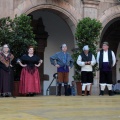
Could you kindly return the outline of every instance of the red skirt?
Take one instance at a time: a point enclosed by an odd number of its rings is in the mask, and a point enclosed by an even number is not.
[[[20,79],[20,83],[19,92],[21,94],[36,93],[37,94],[41,93],[40,80],[40,78],[39,73],[37,68],[36,67],[34,73],[30,74],[32,73],[28,72],[27,68],[22,68]]]

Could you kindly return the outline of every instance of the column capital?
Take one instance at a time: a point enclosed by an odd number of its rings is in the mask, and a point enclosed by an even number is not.
[[[82,0],[84,7],[88,7],[93,8],[99,7],[98,6],[100,2],[100,0]]]

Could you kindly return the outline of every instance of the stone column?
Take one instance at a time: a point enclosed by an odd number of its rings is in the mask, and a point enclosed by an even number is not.
[[[45,27],[43,23],[42,18],[37,19],[39,20],[32,20],[32,24],[34,33],[36,35],[35,40],[37,41],[38,45],[38,47],[36,53],[43,61],[42,65],[39,67],[40,76],[41,88],[42,92],[40,93],[43,94],[43,81],[47,79],[48,80],[49,80],[49,76],[48,75],[44,75],[44,55],[45,47],[47,47],[47,39],[49,35],[48,34],[45,30]]]
[[[82,0],[83,2],[83,15],[84,19],[86,17],[94,18],[97,19],[98,17],[98,8],[100,1],[101,0]]]

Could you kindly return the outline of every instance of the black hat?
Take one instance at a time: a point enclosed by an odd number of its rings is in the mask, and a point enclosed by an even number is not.
[[[103,42],[102,45],[104,44],[108,46],[109,46],[109,43],[107,42]]]

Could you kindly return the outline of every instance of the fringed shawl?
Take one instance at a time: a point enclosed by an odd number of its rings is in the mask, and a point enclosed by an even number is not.
[[[8,66],[12,63],[11,62],[14,58],[14,56],[10,53],[9,52],[8,56],[5,56],[3,52],[0,52],[0,62],[6,66],[6,67],[10,67]]]

